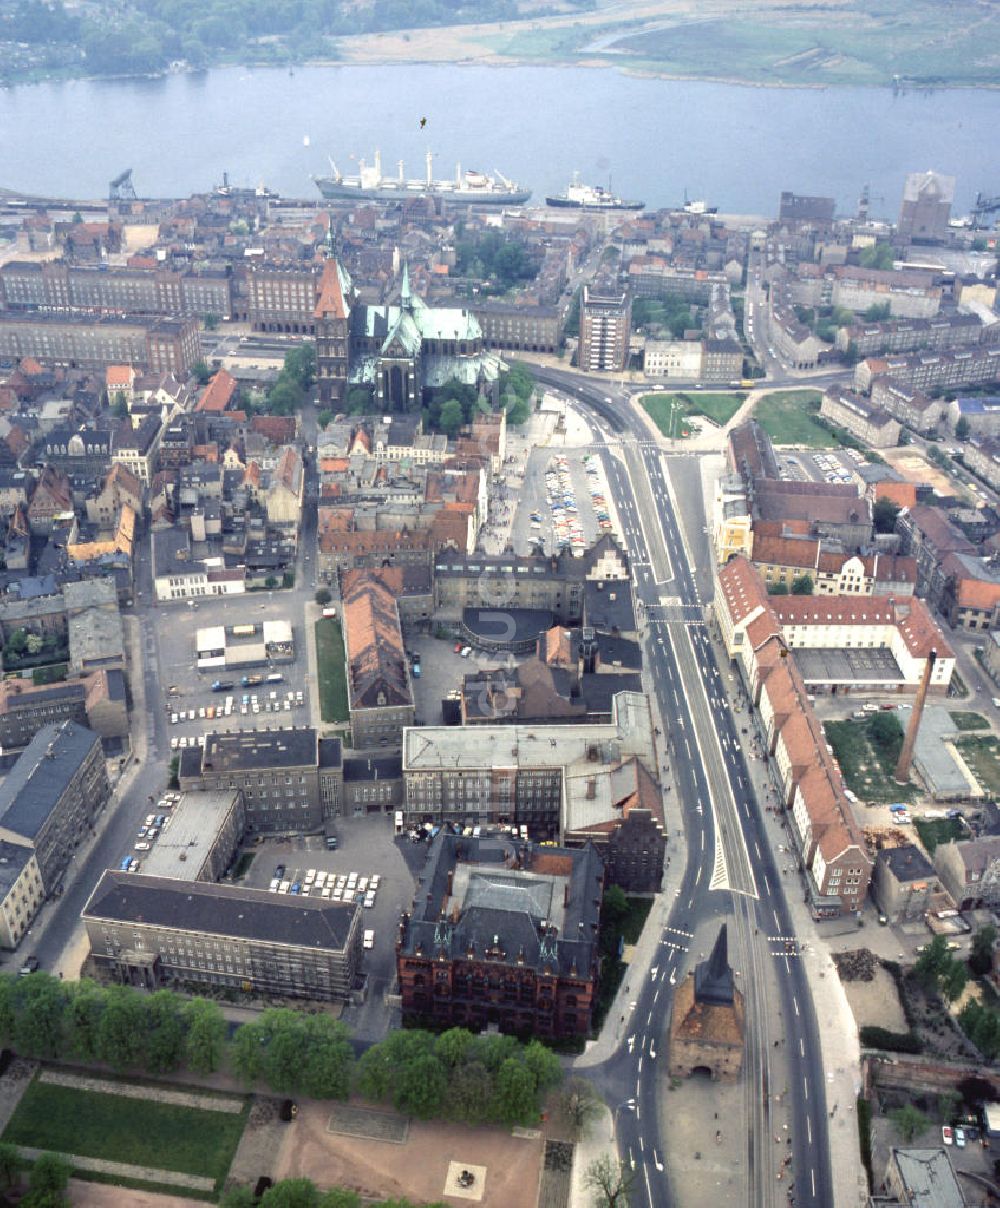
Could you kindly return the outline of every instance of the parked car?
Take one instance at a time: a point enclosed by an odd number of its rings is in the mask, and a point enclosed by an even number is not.
[[[942,1140],[945,1145],[949,1146],[953,1144],[954,1140],[954,1136],[952,1128],[948,1125],[942,1125]]]
[[[363,931],[363,948],[369,950],[374,948],[375,933],[373,929]]]

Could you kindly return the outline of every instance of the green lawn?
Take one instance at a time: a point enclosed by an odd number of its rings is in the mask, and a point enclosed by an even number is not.
[[[642,396],[642,405],[664,435],[670,437],[682,437],[684,428],[683,418],[690,416],[704,416],[721,427],[729,421],[743,403],[744,396],[725,393],[698,393],[685,393],[669,394],[659,393]]]
[[[777,444],[815,448],[829,448],[838,446],[835,436],[816,421],[822,396],[817,390],[804,389],[768,393],[761,398],[754,408],[753,416]]]
[[[925,849],[931,856],[939,844],[962,839],[966,837],[966,833],[960,821],[956,819],[923,819],[915,818],[914,825]]]
[[[233,1114],[181,1107],[157,1102],[153,1087],[149,1099],[136,1099],[34,1081],[27,1089],[3,1135],[3,1142],[214,1178],[218,1190],[225,1179],[246,1122],[247,1111]]]
[[[68,669],[66,662],[51,664],[35,668],[32,672],[32,683],[37,686],[46,685],[66,680]]]
[[[956,710],[950,712],[951,719],[959,731],[990,730],[990,723],[986,717],[976,712]]]
[[[905,802],[912,799],[916,790],[913,785],[899,786],[892,777],[891,758],[880,758],[879,749],[870,741],[869,731],[871,717],[863,721],[851,719],[825,723],[824,730],[841,768],[846,786],[862,800],[883,803]]]
[[[329,723],[348,721],[349,714],[344,645],[341,624],[337,619],[326,617],[317,621],[315,626],[318,672],[318,682],[322,721]]]
[[[955,744],[959,752],[987,793],[994,797],[1000,795],[1000,744],[996,738],[979,737],[961,740]]]

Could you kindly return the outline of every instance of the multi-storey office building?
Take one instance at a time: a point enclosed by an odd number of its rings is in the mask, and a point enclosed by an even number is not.
[[[361,907],[315,898],[274,894],[261,890],[107,870],[102,876],[82,914],[97,975],[107,980],[151,990],[165,986],[238,990],[256,997],[275,996],[344,1002],[351,994],[361,959]]]

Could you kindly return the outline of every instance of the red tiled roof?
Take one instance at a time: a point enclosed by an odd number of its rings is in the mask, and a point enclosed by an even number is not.
[[[196,405],[195,410],[199,412],[222,412],[227,410],[232,402],[236,391],[237,383],[234,377],[224,369],[220,369],[213,377]]]

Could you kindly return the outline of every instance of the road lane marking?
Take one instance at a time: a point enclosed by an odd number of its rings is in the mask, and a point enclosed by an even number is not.
[[[807,1077],[803,1077],[804,1095],[807,1101],[809,1097],[809,1086]],[[641,1058],[640,1063],[641,1065]]]
[[[800,1012],[799,1011],[799,1006],[797,1001],[797,997],[793,996],[793,1005],[795,1012],[796,1016],[799,1016]]]
[[[812,1143],[812,1137],[811,1118],[807,1116],[807,1135],[808,1141],[811,1146]]]

